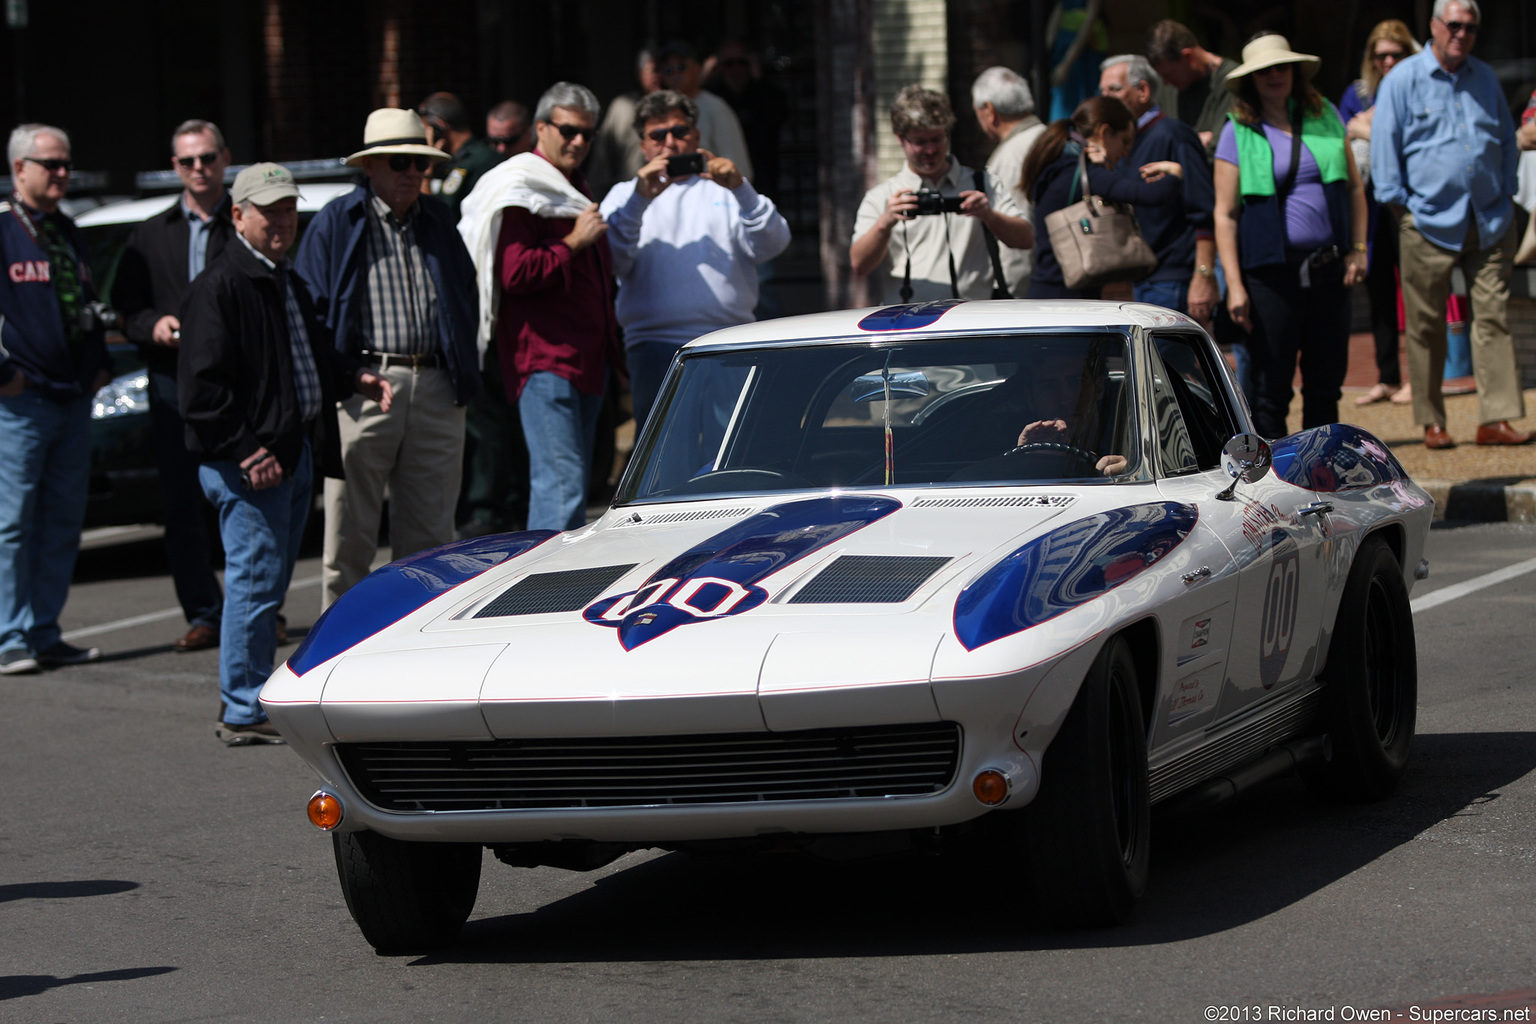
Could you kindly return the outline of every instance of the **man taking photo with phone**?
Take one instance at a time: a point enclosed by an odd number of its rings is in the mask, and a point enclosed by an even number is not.
[[[731,160],[700,149],[697,105],[681,92],[661,90],[638,101],[634,123],[646,161],[634,179],[614,185],[601,204],[619,287],[615,309],[624,333],[636,425],[642,428],[677,348],[706,332],[751,321],[758,298],[757,266],[778,256],[791,239],[788,225],[771,200],[757,192]]]

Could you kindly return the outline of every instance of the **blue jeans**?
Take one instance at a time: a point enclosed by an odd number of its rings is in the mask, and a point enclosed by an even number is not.
[[[532,530],[572,530],[585,525],[585,507],[596,425],[604,397],[603,393],[587,394],[577,390],[569,380],[549,372],[537,372],[528,379],[517,404],[529,453],[530,487],[527,529]]]
[[[1133,286],[1133,295],[1136,301],[1160,306],[1188,314],[1188,291],[1189,283],[1187,278],[1183,280],[1171,279],[1141,282]]]
[[[90,396],[59,404],[28,388],[17,397],[0,397],[0,651],[22,648],[34,653],[48,649],[60,640],[59,616],[66,600],[78,550],[88,493],[91,441]]]
[[[226,557],[224,610],[221,623],[220,684],[224,707],[222,722],[247,726],[266,719],[257,699],[261,688],[272,672],[276,648],[275,617],[288,588],[306,524],[311,498],[312,459],[307,442],[292,476],[273,487],[254,492],[244,484],[237,461],[221,460],[202,464],[197,472],[204,493],[217,510]]]
[[[164,501],[166,553],[175,591],[188,624],[219,628],[223,598],[213,564],[212,545],[205,516],[206,505],[199,480],[197,459],[186,449],[184,422],[178,408],[176,375],[151,369],[148,373],[151,422]]]
[[[626,348],[626,361],[630,377],[630,387],[637,438],[645,423],[658,395],[672,361],[681,346],[664,342],[640,342]]]

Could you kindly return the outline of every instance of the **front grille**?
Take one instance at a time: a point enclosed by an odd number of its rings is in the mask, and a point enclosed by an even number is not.
[[[583,608],[638,563],[623,565],[534,574],[527,576],[501,594],[475,614],[475,618],[499,617],[574,611]]]
[[[920,796],[941,792],[951,784],[959,763],[961,730],[956,723],[921,724],[789,732],[617,738],[511,740],[475,742],[396,742],[339,744],[336,751],[350,779],[368,802],[387,811],[608,808],[666,805]]]
[[[880,556],[846,555],[838,558],[793,596],[791,604],[867,603],[899,603],[905,601],[950,559],[944,556]]]

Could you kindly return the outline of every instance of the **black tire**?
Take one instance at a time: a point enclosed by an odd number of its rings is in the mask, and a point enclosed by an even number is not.
[[[1145,890],[1149,867],[1151,804],[1147,765],[1147,744],[1136,667],[1126,640],[1117,637],[1107,645],[1092,665],[1063,724],[1044,756],[1041,791],[1025,813],[1026,838],[1038,905],[1053,923],[1071,927],[1108,926],[1124,922]]]
[[[1368,537],[1357,552],[1343,593],[1322,678],[1324,687],[1321,720],[1330,740],[1330,758],[1304,767],[1302,775],[1312,792],[1329,799],[1376,800],[1392,794],[1406,767],[1411,752],[1416,718],[1417,680],[1415,634],[1402,569],[1384,540]]]
[[[413,952],[439,947],[455,938],[474,907],[480,878],[481,852],[480,845],[397,841],[373,832],[361,831],[332,835],[340,881],[348,908],[366,940],[380,952]]]

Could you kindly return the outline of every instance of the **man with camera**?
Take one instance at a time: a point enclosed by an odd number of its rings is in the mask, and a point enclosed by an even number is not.
[[[187,120],[173,132],[171,165],[185,187],[178,201],[166,211],[139,224],[128,239],[112,288],[114,301],[123,314],[125,335],[137,345],[146,362],[155,453],[164,500],[166,553],[175,590],[189,629],[173,646],[179,654],[217,646],[223,597],[213,565],[212,541],[205,514],[207,508],[197,477],[197,462],[186,450],[184,425],[177,408],[177,359],[180,342],[180,303],[189,284],[235,235],[224,177],[232,156],[217,125],[203,120]]]
[[[949,131],[956,121],[948,99],[942,93],[912,84],[902,89],[891,106],[891,125],[907,160],[899,174],[867,191],[857,213],[850,255],[854,275],[871,277],[871,297],[884,304],[954,298],[983,299],[1003,292],[1004,284],[994,242],[1016,249],[1032,249],[1035,232],[1008,189],[987,173],[964,167],[949,154]]]
[[[77,664],[100,658],[99,648],[82,649],[63,641],[58,623],[72,575],[87,502],[91,443],[91,396],[111,378],[103,328],[115,316],[97,300],[82,238],[71,219],[58,209],[68,190],[72,162],[69,138],[63,130],[43,124],[23,124],[10,133],[8,152],[14,191],[0,210],[0,454],[0,675],[36,672],[40,666]]]
[[[696,103],[680,92],[661,90],[638,101],[634,123],[646,161],[634,179],[614,185],[601,204],[619,287],[615,309],[624,333],[636,425],[643,427],[675,352],[684,343],[710,331],[751,321],[758,296],[757,266],[783,252],[790,239],[789,227],[769,198],[757,192],[731,160],[700,149]]]

